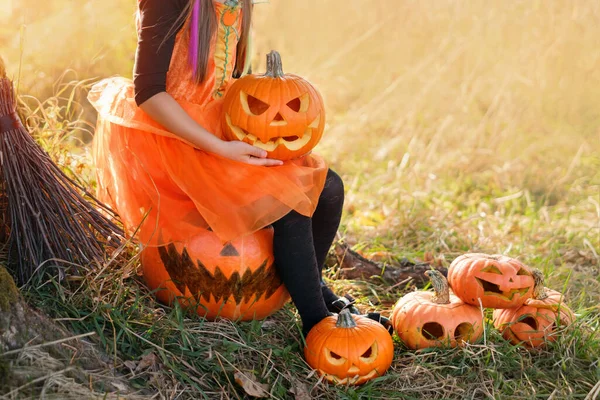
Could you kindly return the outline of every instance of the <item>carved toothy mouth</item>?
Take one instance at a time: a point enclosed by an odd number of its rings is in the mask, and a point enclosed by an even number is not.
[[[328,374],[321,371],[324,378],[330,382],[337,384],[354,384],[359,381],[366,381],[379,376],[379,374],[376,369],[374,369],[366,375],[360,376],[361,375],[356,375],[352,377],[347,377],[342,379],[334,375]]]
[[[256,136],[239,127],[234,125],[231,120],[229,114],[226,114],[226,120],[227,124],[238,140],[245,142],[269,152],[273,151],[280,145],[285,146],[288,150],[295,151],[302,149],[306,145],[308,144],[312,137],[312,131],[320,126],[320,115],[308,126],[304,133],[300,136],[295,135],[291,136],[281,137],[274,138],[265,143]]]
[[[512,289],[508,291],[502,291],[498,285],[483,279],[475,277],[476,281],[480,284],[484,291],[484,295],[487,295],[501,297],[508,300],[513,300],[514,296],[517,294],[523,296],[531,289],[527,287],[523,288]]]

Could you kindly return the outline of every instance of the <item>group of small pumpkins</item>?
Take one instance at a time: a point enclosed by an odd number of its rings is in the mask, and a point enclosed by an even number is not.
[[[434,291],[415,291],[404,296],[393,307],[391,321],[396,333],[407,348],[414,349],[433,347],[452,347],[480,339],[484,331],[484,308],[493,308],[493,326],[501,331],[504,338],[515,344],[522,344],[528,348],[541,347],[547,342],[555,340],[558,330],[572,323],[575,318],[574,314],[562,301],[561,293],[545,287],[542,271],[528,267],[517,260],[506,256],[469,253],[454,259],[448,270],[448,281],[437,269],[425,272],[431,281]],[[314,368],[330,382],[359,385],[384,373],[391,365],[394,352],[392,339],[383,325],[362,316],[351,316],[345,309],[337,316],[329,317],[314,328],[306,338],[305,357],[309,365]]]

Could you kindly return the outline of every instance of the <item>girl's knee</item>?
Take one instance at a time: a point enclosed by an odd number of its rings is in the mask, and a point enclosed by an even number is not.
[[[342,180],[340,176],[332,170],[330,169],[328,173],[322,195],[323,199],[329,202],[339,202],[343,203],[344,197],[344,185]]]

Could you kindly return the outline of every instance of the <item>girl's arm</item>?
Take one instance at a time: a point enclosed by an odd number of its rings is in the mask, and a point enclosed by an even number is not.
[[[280,161],[266,158],[267,152],[259,148],[240,141],[225,142],[207,131],[192,119],[182,107],[174,100],[172,96],[165,92],[160,92],[143,102],[139,107],[157,122],[164,126],[167,130],[188,142],[198,149],[220,155],[233,160],[255,165],[274,166],[284,164]]]
[[[139,107],[147,113],[154,120],[162,125],[169,131],[199,149],[217,154],[230,159],[251,164],[268,166],[281,165],[280,161],[266,158],[266,151],[239,141],[225,142],[204,129],[190,117],[180,105],[166,91],[166,78],[169,68],[175,43],[175,35],[178,30],[183,28],[184,22],[180,17],[186,8],[189,0],[141,0],[139,4],[139,21],[138,44],[134,69],[135,100]]]

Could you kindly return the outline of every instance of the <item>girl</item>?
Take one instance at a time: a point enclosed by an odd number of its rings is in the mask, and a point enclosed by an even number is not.
[[[274,253],[277,271],[289,292],[302,320],[304,334],[325,317],[347,305],[349,299],[337,297],[322,281],[321,276],[326,256],[339,226],[344,196],[342,180],[317,155],[310,155],[286,162],[266,158],[266,151],[239,141],[228,142],[221,139],[220,115],[223,96],[234,78],[249,70],[248,44],[252,14],[251,0],[139,0],[138,39],[133,82],[119,77],[103,80],[92,89],[88,98],[99,113],[93,156],[97,164],[99,196],[119,213],[129,232],[139,229],[138,237],[144,245],[161,246],[173,241],[184,241],[200,229],[211,228],[223,241],[256,231],[270,224],[274,227]]]

